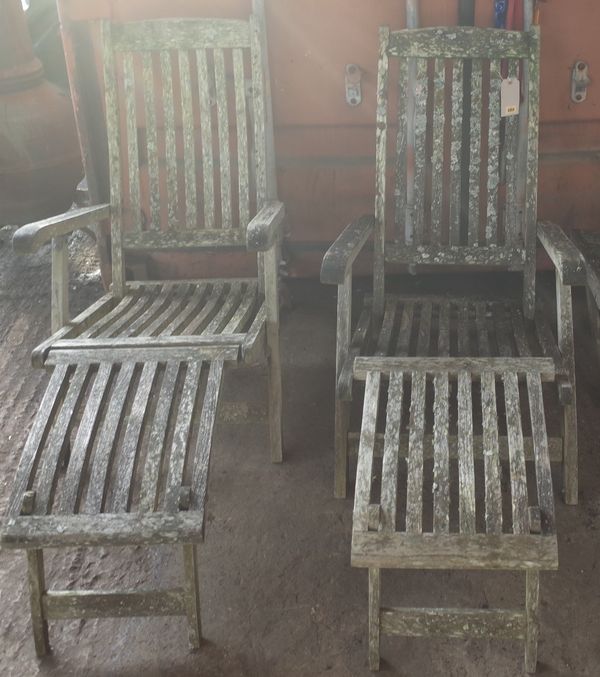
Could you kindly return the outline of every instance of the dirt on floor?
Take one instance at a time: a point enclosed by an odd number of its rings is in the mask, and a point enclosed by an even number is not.
[[[206,543],[199,549],[204,642],[199,652],[189,652],[184,618],[156,618],[54,622],[50,626],[53,657],[38,663],[35,657],[29,618],[24,554],[0,552],[0,673],[3,677],[32,675],[217,676],[357,676],[370,674],[367,667],[367,573],[350,567],[351,500],[332,499],[332,448],[335,318],[335,290],[306,282],[290,284],[292,305],[283,315],[285,418],[285,462],[277,467],[269,462],[264,421],[249,421],[217,428],[210,478]],[[566,507],[560,499],[560,469],[555,472],[558,520],[560,571],[541,575],[541,630],[538,672],[539,676],[600,676],[600,416],[600,369],[585,318],[583,296],[576,296],[581,495],[578,507]],[[30,367],[29,353],[49,332],[49,250],[24,258],[15,257],[7,244],[0,243],[0,510],[4,512],[21,449],[43,393],[47,375]],[[512,677],[522,674],[522,645],[510,642],[382,638],[382,673],[411,677]],[[101,589],[178,584],[182,563],[177,547],[76,549],[47,556],[47,579],[50,587]],[[414,605],[520,605],[524,597],[523,574],[424,573],[396,571],[383,574],[383,603]],[[72,242],[72,304],[75,311],[84,308],[102,292],[92,243],[83,235]],[[239,370],[226,374],[224,400],[264,400],[265,379],[259,370]]]

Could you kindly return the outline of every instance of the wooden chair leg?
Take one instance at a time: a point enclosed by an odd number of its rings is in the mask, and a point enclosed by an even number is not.
[[[526,571],[526,615],[527,629],[525,649],[525,668],[526,672],[531,674],[536,672],[539,629],[539,571]]]
[[[563,476],[564,488],[564,500],[567,505],[576,505],[578,502],[578,448],[576,395],[574,391],[573,396],[573,403],[563,406],[563,426],[564,456],[563,460],[564,468]]]
[[[348,470],[348,438],[350,415],[350,403],[336,398],[335,405],[335,430],[334,451],[335,455],[334,472],[334,496],[337,498],[345,498],[347,494]]]
[[[283,459],[282,420],[282,380],[279,335],[278,329],[276,325],[272,325],[267,329],[269,353],[268,373],[268,420],[271,455],[271,461],[274,463],[281,463]]]
[[[48,624],[44,616],[42,599],[45,592],[45,580],[43,554],[41,549],[27,550],[28,570],[28,576],[30,596],[31,613],[35,647],[37,656],[41,658],[48,655],[51,651],[49,642],[48,629]]]
[[[202,637],[200,600],[197,561],[197,546],[193,544],[185,544],[183,547],[183,557],[185,580],[185,600],[187,611],[189,638],[190,644],[193,649],[199,649]]]
[[[369,568],[369,668],[373,671],[378,671],[380,667],[380,582],[381,580],[380,569],[376,568]]]

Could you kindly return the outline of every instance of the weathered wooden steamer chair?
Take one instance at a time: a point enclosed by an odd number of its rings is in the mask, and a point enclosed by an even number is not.
[[[163,20],[118,24],[104,23],[102,29],[111,194],[110,203],[78,210],[18,229],[13,239],[16,252],[27,253],[52,240],[53,270],[53,336],[34,351],[34,363],[49,369],[51,377],[22,455],[1,534],[3,547],[27,549],[35,648],[40,657],[49,651],[47,622],[52,619],[138,615],[187,615],[191,645],[198,646],[201,637],[196,547],[202,542],[211,445],[224,366],[228,363],[267,363],[271,460],[282,461],[278,294],[278,246],[284,207],[277,199],[270,142],[272,131],[265,75],[268,71],[264,29],[258,17],[248,20]],[[174,590],[105,592],[46,590],[42,549],[73,546],[148,545],[173,542],[184,546],[185,585]],[[258,278],[133,282],[125,279],[126,252],[168,250],[257,251]],[[67,318],[68,281],[66,240],[68,233],[110,218],[112,242],[112,287],[109,293],[73,320]]]
[[[327,252],[322,265],[321,281],[338,285],[335,438],[335,496],[346,495],[349,451],[359,442],[353,518],[352,564],[369,569],[369,652],[371,668],[379,668],[379,634],[511,637],[526,640],[526,670],[535,670],[538,632],[539,570],[558,567],[549,449],[563,462],[565,501],[577,503],[577,440],[571,285],[583,283],[582,261],[558,225],[537,222],[539,83],[539,27],[524,33],[475,28],[381,29],[377,101],[375,214],[351,223]],[[381,568],[526,570],[526,610],[386,608],[380,606],[380,572]],[[522,277],[522,297],[471,295],[386,294],[386,267],[396,264],[418,267],[517,271]],[[535,302],[536,245],[539,238],[556,269],[557,330],[555,334]],[[357,311],[352,308],[353,261],[373,236],[373,293]],[[501,117],[502,78],[518,78],[521,73],[523,84],[520,116]],[[467,191],[463,200],[463,85],[466,68],[470,69],[470,140]],[[552,393],[541,385],[548,380],[556,384],[563,421],[562,436],[548,439],[545,402]],[[365,381],[361,434],[351,431],[351,405],[359,381]]]

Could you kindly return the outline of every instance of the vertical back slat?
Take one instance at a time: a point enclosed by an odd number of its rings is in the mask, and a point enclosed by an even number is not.
[[[475,504],[475,484],[473,446],[473,422],[472,399],[472,388],[471,375],[464,370],[458,373],[458,454],[459,476],[459,512],[460,532],[464,534],[474,534],[476,521]]]
[[[405,220],[406,214],[407,182],[407,123],[406,114],[407,60],[400,57],[398,67],[399,71],[398,78],[398,117],[397,121],[398,127],[396,145],[395,224],[397,241],[407,241]]]
[[[519,116],[505,117],[505,134],[503,154],[503,163],[505,170],[506,192],[505,221],[505,236],[507,244],[516,244],[519,239],[518,234],[520,230],[518,223],[517,187],[518,175],[518,148]],[[514,78],[518,77],[518,61],[510,59],[508,69],[508,78]]]
[[[426,157],[427,115],[428,71],[428,63],[426,59],[416,59],[415,101],[414,124],[414,186],[412,198],[414,221],[414,244],[422,244],[424,240],[425,216]]]
[[[160,58],[162,81],[162,96],[164,116],[165,152],[167,187],[168,227],[176,226],[178,203],[177,156],[175,122],[173,94],[173,72],[170,51],[161,51]]]
[[[435,59],[434,82],[433,134],[432,157],[432,184],[431,207],[431,243],[440,244],[442,237],[442,223],[443,183],[445,111],[445,81],[446,69],[445,58]]]
[[[194,123],[192,98],[191,77],[190,56],[188,51],[181,50],[178,54],[179,60],[179,66],[181,97],[183,133],[183,145],[185,188],[186,224],[187,229],[195,229],[197,225],[197,200],[196,177],[196,157]]]
[[[261,208],[265,203],[267,195],[266,152],[265,107],[265,92],[263,66],[261,55],[261,47],[260,24],[255,16],[250,16],[251,34],[252,89],[254,109],[254,116],[255,173],[257,201],[257,209]]]
[[[217,110],[219,148],[220,187],[221,197],[221,228],[231,228],[232,222],[231,195],[231,171],[230,162],[229,129],[228,108],[224,51],[220,49],[214,49],[215,86]]]
[[[488,147],[487,192],[486,244],[498,244],[498,209],[499,163],[500,137],[500,111],[501,65],[500,61],[490,61],[489,109]]]
[[[235,98],[236,104],[236,119],[238,163],[239,216],[241,228],[245,228],[249,222],[249,181],[248,156],[247,118],[243,50],[234,48],[233,53]]]
[[[141,230],[140,197],[139,162],[137,127],[137,120],[135,98],[135,90],[133,56],[132,52],[125,52],[123,56],[123,80],[126,116],[128,168],[128,178],[131,215],[131,225],[137,230]]]
[[[160,230],[160,203],[157,132],[155,101],[154,72],[151,52],[143,52],[142,57],[143,87],[145,112],[147,159],[148,167],[150,204],[151,209],[150,228]]]
[[[206,50],[196,50],[196,55],[198,78],[202,150],[203,171],[202,169],[204,205],[204,228],[209,229],[214,229],[215,225],[213,146],[212,137],[211,103],[209,81],[209,75]]]
[[[452,77],[451,136],[450,169],[451,190],[450,195],[450,210],[449,241],[450,245],[460,245],[461,207],[461,185],[462,178],[461,169],[463,122],[463,60],[455,59],[453,63]]]
[[[481,129],[482,107],[482,59],[472,59],[471,91],[470,146],[469,179],[469,206],[468,229],[468,245],[478,245],[479,236],[481,179]]]

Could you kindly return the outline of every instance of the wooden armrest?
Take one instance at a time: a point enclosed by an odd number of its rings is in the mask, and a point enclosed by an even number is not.
[[[537,227],[537,234],[539,239],[554,265],[564,285],[586,285],[586,274],[585,265],[582,254],[565,233],[559,225],[549,222],[538,222]]]
[[[285,208],[283,203],[278,201],[274,201],[266,204],[250,222],[247,228],[247,247],[249,251],[267,251],[276,242],[279,232],[281,224],[285,215]]]
[[[110,213],[110,205],[106,204],[93,206],[74,210],[20,227],[13,236],[13,250],[18,254],[26,254],[35,252],[44,244],[56,237],[70,233],[76,230],[88,227],[109,217]]]
[[[321,282],[325,284],[342,284],[349,269],[360,252],[373,230],[375,222],[374,215],[365,215],[348,225],[327,251],[324,257],[321,269]]]

